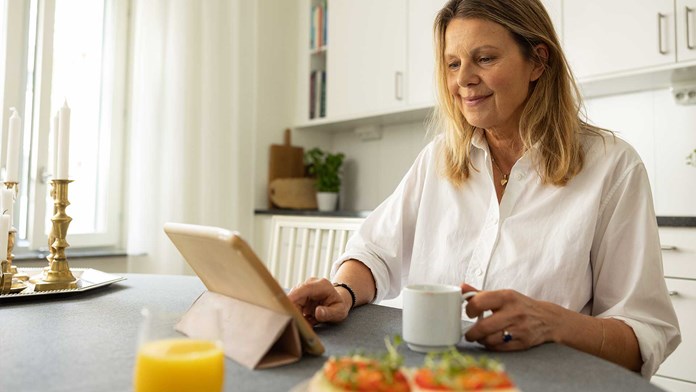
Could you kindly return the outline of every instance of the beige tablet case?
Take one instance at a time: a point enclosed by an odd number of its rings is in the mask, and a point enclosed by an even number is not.
[[[288,298],[284,291],[245,241],[236,232],[214,227],[175,223],[167,223],[164,227],[165,232],[194,271],[210,291],[219,294],[289,316],[293,319],[293,323],[299,333],[302,347],[305,352],[315,355],[321,355],[325,350],[319,338],[299,310]]]

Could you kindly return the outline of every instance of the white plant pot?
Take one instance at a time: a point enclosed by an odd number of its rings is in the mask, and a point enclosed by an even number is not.
[[[317,203],[319,211],[335,211],[337,206],[338,193],[332,192],[317,192]]]

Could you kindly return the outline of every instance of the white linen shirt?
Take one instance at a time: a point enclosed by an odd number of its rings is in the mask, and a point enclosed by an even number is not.
[[[637,153],[625,142],[613,136],[583,136],[585,162],[582,171],[562,187],[542,183],[533,163],[534,148],[520,158],[512,168],[504,194],[499,204],[494,187],[490,154],[483,132],[478,130],[472,141],[471,159],[475,169],[461,187],[455,187],[440,174],[439,165],[443,140],[441,135],[424,148],[393,194],[372,212],[349,241],[345,252],[333,265],[332,276],[347,259],[358,259],[370,268],[376,283],[377,293],[374,302],[398,296],[403,285],[416,283],[469,284],[481,290],[514,289],[534,299],[552,302],[571,310],[598,317],[610,317],[622,320],[633,329],[638,340],[643,361],[642,374],[649,378],[681,341],[677,318],[669,298],[663,274],[660,246],[651,192],[645,168]]]

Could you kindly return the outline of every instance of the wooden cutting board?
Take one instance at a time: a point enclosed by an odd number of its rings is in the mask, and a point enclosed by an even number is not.
[[[281,208],[296,209],[317,209],[316,189],[315,188],[316,180],[313,178],[276,178],[269,185],[269,195],[273,204]]]
[[[304,165],[303,156],[304,152],[302,147],[295,147],[291,145],[291,133],[290,129],[286,129],[284,135],[284,143],[281,145],[274,144],[270,146],[269,157],[269,169],[268,180],[270,193],[270,185],[273,180],[280,178],[293,178],[304,177]],[[269,192],[269,208],[279,207],[272,202]]]

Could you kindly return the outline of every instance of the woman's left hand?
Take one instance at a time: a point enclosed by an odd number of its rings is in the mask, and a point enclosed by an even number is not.
[[[467,301],[466,312],[469,317],[479,317],[475,324],[466,332],[465,337],[467,341],[475,341],[492,350],[501,351],[512,351],[525,349],[551,341],[558,341],[559,329],[562,324],[564,309],[557,305],[547,302],[538,301],[513,290],[497,290],[493,291],[481,291]],[[463,292],[474,291],[472,287],[465,284],[462,287]],[[484,311],[489,311],[493,313],[487,317],[481,317]]]

